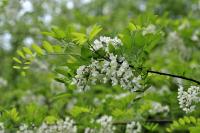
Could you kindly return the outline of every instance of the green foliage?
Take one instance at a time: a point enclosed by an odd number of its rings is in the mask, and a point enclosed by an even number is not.
[[[84,129],[88,127],[92,128],[101,127],[94,122],[104,115],[112,116],[114,125],[117,133],[125,132],[126,124],[115,125],[115,123],[129,123],[132,121],[137,121],[141,123],[144,132],[187,132],[200,133],[199,118],[200,115],[198,103],[196,110],[187,116],[179,107],[177,99],[177,88],[180,83],[173,79],[165,76],[161,76],[148,73],[148,70],[153,70],[161,72],[165,72],[195,79],[200,79],[199,62],[200,35],[199,6],[199,0],[179,0],[175,1],[171,0],[150,0],[146,1],[136,0],[117,0],[113,1],[103,0],[93,0],[85,4],[80,0],[75,0],[69,1],[74,4],[72,9],[68,9],[69,2],[51,0],[47,1],[30,1],[34,11],[27,11],[23,12],[23,1],[16,1],[2,0],[0,3],[0,60],[1,64],[0,67],[0,122],[4,123],[6,132],[16,132],[22,124],[26,124],[30,126],[33,124],[38,128],[44,122],[50,125],[54,125],[58,120],[63,119],[68,116],[74,119],[77,124],[78,132],[84,132]],[[134,75],[141,75],[142,80],[141,83],[143,87],[137,92],[129,92],[123,89],[119,86],[112,86],[110,82],[105,84],[91,85],[91,89],[83,93],[76,92],[76,85],[72,84],[72,80],[77,73],[77,69],[82,65],[90,65],[92,59],[106,58],[109,55],[102,49],[98,50],[98,54],[91,50],[94,40],[101,36],[119,37],[123,45],[116,48],[110,43],[108,47],[109,52],[125,57],[125,58],[132,67]],[[159,112],[159,108],[153,108],[153,102],[159,103],[163,106],[169,106],[169,112]],[[182,80],[181,83],[185,88],[192,85],[197,85],[190,82]],[[149,111],[153,109],[158,112],[152,115]],[[172,123],[165,122],[164,125],[162,120],[172,120]],[[8,51],[5,46],[11,47]],[[7,37],[7,41],[3,39]],[[154,120],[157,122],[150,122]]]
[[[174,120],[172,124],[170,124],[169,128],[165,129],[168,131],[166,132],[172,132],[178,130],[187,130],[191,128],[195,131],[196,130],[198,130],[198,128],[195,126],[198,126],[200,123],[200,119],[198,118],[196,118],[192,116],[185,116],[182,118],[177,119],[179,120]],[[197,128],[197,129],[195,129],[193,128]]]

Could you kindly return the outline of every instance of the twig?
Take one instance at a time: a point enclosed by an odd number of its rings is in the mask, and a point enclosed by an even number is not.
[[[171,77],[178,78],[186,80],[191,81],[198,84],[199,85],[200,85],[200,81],[198,81],[194,79],[183,76],[172,74],[161,72],[151,70],[147,70],[147,73],[151,73],[161,75],[167,76]]]

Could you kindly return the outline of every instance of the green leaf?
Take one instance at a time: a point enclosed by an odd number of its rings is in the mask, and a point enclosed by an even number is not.
[[[83,113],[88,113],[91,111],[89,109],[85,107],[75,106],[70,110],[70,114],[74,117],[76,117],[82,114]]]
[[[43,35],[50,36],[54,38],[56,37],[55,33],[51,32],[42,32]]]
[[[32,47],[36,52],[38,55],[43,55],[43,51],[38,45],[34,44],[33,43]]]
[[[171,132],[173,131],[169,128],[167,128],[166,130],[167,132]]]
[[[84,44],[87,40],[87,38],[85,34],[76,32],[73,32],[72,34],[74,38],[73,37],[73,41],[74,41],[80,45]]]
[[[108,47],[110,53],[114,53],[115,51],[115,47],[111,44],[109,44]]]
[[[56,72],[63,75],[68,76],[70,76],[68,75],[72,73],[70,69],[66,66],[59,66],[61,67],[57,67],[55,68],[55,72]]]
[[[31,63],[32,62],[28,61],[24,63],[26,65],[30,65]]]
[[[190,127],[189,129],[190,133],[200,133],[200,126],[196,126],[198,127]]]
[[[131,31],[139,30],[142,29],[141,26],[133,24],[134,23],[129,23],[128,25],[128,29]]]
[[[25,66],[21,68],[24,70],[26,70],[30,68],[29,66]]]
[[[82,46],[81,51],[81,56],[87,58],[88,58],[92,56],[92,54],[91,49],[90,51],[87,45],[83,45],[85,46]]]
[[[51,30],[55,33],[55,37],[59,39],[61,39],[65,38],[65,32],[60,29],[59,28],[54,26],[54,27],[51,28]]]
[[[14,57],[13,56],[13,60],[18,63],[21,64],[23,63],[18,59],[19,58]]]
[[[173,124],[174,127],[179,127],[179,123],[176,121],[174,121]]]
[[[43,46],[46,51],[50,53],[54,52],[52,45],[48,42],[47,41],[43,41]]]
[[[178,120],[181,125],[185,125],[185,123],[184,119],[181,118]]]
[[[71,96],[69,93],[63,93],[59,94],[52,98],[52,101],[58,100],[64,98]]]
[[[195,124],[196,124],[196,120],[195,117],[191,116],[189,117],[190,119],[190,121],[194,123]]]
[[[16,109],[17,108],[13,108],[13,109],[6,112],[6,116],[11,119],[11,120],[15,122],[19,121],[20,117],[19,119],[19,114]]]
[[[89,41],[92,41],[94,38],[102,29],[99,25],[94,25],[91,30],[89,34]]]
[[[45,117],[44,121],[48,124],[52,124],[56,123],[57,119],[55,116],[49,116]]]
[[[190,123],[190,119],[186,116],[183,118],[185,122],[189,124]]]
[[[59,53],[63,51],[61,46],[59,45],[53,45],[54,52],[55,52]]]
[[[13,66],[14,69],[18,69],[18,70],[22,68],[19,66]]]
[[[17,54],[24,59],[25,59],[25,55],[24,54],[21,50],[17,50]]]
[[[23,47],[23,50],[26,54],[33,55],[32,51],[28,48],[27,47]]]

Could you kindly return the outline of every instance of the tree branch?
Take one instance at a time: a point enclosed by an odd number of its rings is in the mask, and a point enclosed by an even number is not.
[[[191,81],[198,84],[199,85],[200,85],[200,81],[190,78],[178,75],[172,74],[161,72],[151,70],[147,70],[147,73],[151,73],[155,74],[162,75],[170,77],[178,78],[186,80]]]

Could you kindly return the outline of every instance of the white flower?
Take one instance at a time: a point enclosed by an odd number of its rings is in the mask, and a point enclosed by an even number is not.
[[[87,127],[84,131],[84,133],[96,133],[94,129],[88,128]]]
[[[161,105],[159,102],[152,102],[151,104],[151,108],[148,112],[152,115],[154,115],[158,114],[163,113],[164,117],[165,116],[169,113],[169,106],[166,105],[166,106]]]
[[[5,78],[0,77],[0,89],[2,87],[6,87],[8,83],[7,80],[3,79]]]
[[[138,122],[132,121],[132,122],[126,125],[126,132],[124,133],[141,133],[142,132],[142,128],[140,123]]]
[[[93,47],[89,49],[97,51],[102,48],[104,51],[109,53],[109,49],[108,48],[109,44],[113,45],[114,47],[115,48],[116,48],[121,45],[122,45],[121,40],[116,37],[112,39],[112,38],[104,36],[100,36],[100,39],[99,40],[95,40],[92,46]]]
[[[72,79],[72,84],[74,84],[76,85],[78,90],[80,91],[87,90],[91,87],[89,87],[90,84],[94,85],[98,82],[101,83],[105,83],[103,84],[110,82],[112,86],[120,85],[122,88],[127,89],[131,91],[135,91],[142,87],[140,81],[141,81],[141,77],[139,76],[135,76],[132,71],[132,70],[129,66],[128,62],[124,59],[126,58],[120,58],[121,60],[120,64],[118,60],[119,57],[118,56],[113,54],[114,53],[110,53],[109,55],[109,59],[111,60],[92,60],[91,64],[87,66],[83,65],[78,68],[76,73],[75,78]]]
[[[196,30],[191,37],[191,40],[194,41],[199,41],[199,34],[200,34],[199,30]]]
[[[143,30],[142,35],[144,36],[148,34],[155,34],[156,30],[156,26],[152,24],[149,25]]]
[[[105,115],[103,116],[96,121],[99,125],[100,124],[101,127],[100,128],[98,132],[99,133],[114,133],[115,128],[112,124],[113,118],[112,120],[112,116],[109,116]]]
[[[193,112],[194,111],[196,106],[195,107],[195,103],[199,103],[200,101],[200,88],[196,86],[191,86],[190,89],[189,87],[187,91],[184,91],[183,87],[181,85],[178,90],[178,96],[177,96],[179,103],[181,109],[187,113]]]
[[[82,91],[90,89],[90,84],[94,85],[98,83],[109,83],[113,86],[120,85],[123,89],[127,89],[132,91],[136,91],[139,88],[141,88],[141,77],[139,76],[134,76],[133,72],[125,58],[114,54],[109,52],[108,47],[111,44],[115,48],[120,47],[118,46],[122,45],[121,40],[116,37],[112,39],[113,38],[102,36],[101,36],[99,40],[95,40],[92,46],[91,50],[95,52],[98,51],[101,47],[106,53],[106,59],[99,59],[94,60],[94,59],[91,60],[91,64],[87,65],[83,65],[78,68],[75,76],[72,80],[72,84],[76,85],[79,92]]]
[[[5,129],[4,131],[5,127],[4,129],[4,123],[0,122],[0,133],[5,133]]]
[[[49,124],[43,123],[37,130],[36,128],[36,132],[41,133],[45,133],[43,132],[48,133],[77,133],[77,128],[74,121],[68,117],[66,117],[64,121],[62,120],[57,121],[55,124],[47,125]]]

